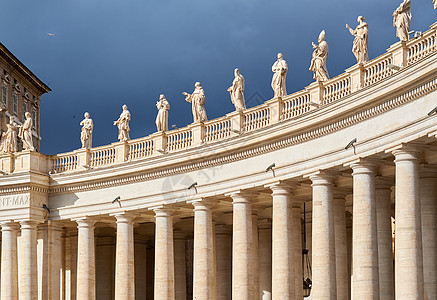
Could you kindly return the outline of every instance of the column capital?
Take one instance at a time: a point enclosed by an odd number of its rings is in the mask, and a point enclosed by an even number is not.
[[[189,201],[186,202],[192,204],[194,207],[194,211],[205,211],[210,210],[212,209],[214,204],[213,203],[211,200],[203,198],[193,200]]]
[[[290,195],[290,197],[292,193],[292,189],[298,185],[295,183],[289,183],[281,181],[280,181],[267,185],[264,186],[272,191],[272,195]]]
[[[33,220],[21,220],[20,223],[21,229],[36,229],[38,228],[38,224],[40,224],[40,222]]]
[[[155,214],[155,218],[160,217],[172,217],[173,213],[174,213],[174,209],[169,207],[166,207],[161,206],[157,207],[151,208],[154,212]]]
[[[14,231],[19,229],[19,224],[11,220],[9,221],[5,221],[0,223],[1,229],[3,231]]]
[[[124,212],[122,213],[117,213],[112,215],[116,218],[116,223],[133,223],[133,221],[138,215],[139,214],[131,213]]]
[[[85,217],[86,218],[75,219],[72,221],[76,221],[77,225],[78,223],[78,228],[85,228],[94,227],[94,226],[97,221],[97,220]]]
[[[272,220],[270,219],[259,219],[258,222],[258,227],[261,229],[271,229],[272,227]]]
[[[325,185],[333,186],[335,177],[336,177],[337,173],[338,172],[334,172],[325,170],[320,170],[306,175],[303,177],[309,178],[312,182],[312,187],[316,186]]]
[[[419,159],[422,151],[423,145],[411,144],[402,143],[398,145],[389,149],[385,150],[386,153],[392,153],[395,157],[395,162],[417,160]]]
[[[248,204],[252,203],[251,199],[255,196],[259,195],[258,194],[258,193],[245,190],[241,190],[239,191],[238,191],[227,194],[226,195],[231,197],[233,201],[233,204],[240,203],[244,203]]]

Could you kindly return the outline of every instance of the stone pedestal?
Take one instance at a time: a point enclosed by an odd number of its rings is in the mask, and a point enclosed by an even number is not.
[[[395,157],[396,171],[395,197],[396,201],[395,206],[396,231],[395,240],[395,294],[398,299],[418,300],[424,298],[423,262],[421,220],[421,213],[419,191],[419,153],[413,149],[401,149],[393,151]]]
[[[78,300],[86,299],[87,300],[96,300],[95,269],[95,249],[94,228],[95,220],[85,219],[78,219],[76,221],[78,225],[78,247],[77,270],[77,290],[76,295]]]
[[[158,208],[154,210],[155,212],[155,271],[154,294],[154,299],[170,300],[174,300],[175,296],[174,265],[174,255],[173,232],[172,210],[163,208]]]
[[[353,173],[353,264],[353,299],[379,299],[379,279],[377,230],[375,193],[375,166],[367,162],[363,161],[352,165]]]
[[[135,298],[134,257],[134,246],[133,223],[134,216],[130,216],[125,214],[115,216],[117,220],[116,245],[116,258],[115,293],[115,300],[129,300]]]
[[[333,196],[333,177],[327,173],[319,173],[309,176],[312,182],[313,196],[312,248],[312,280],[313,284],[312,289],[312,298],[320,300],[337,300],[336,281],[336,263],[335,244]]]

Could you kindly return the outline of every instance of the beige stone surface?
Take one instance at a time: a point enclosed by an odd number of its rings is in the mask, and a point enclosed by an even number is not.
[[[272,286],[272,223],[270,219],[259,220],[258,226],[259,228],[259,248],[258,252],[259,256],[259,295],[260,299],[264,300],[269,295],[271,300]]]
[[[76,220],[78,227],[78,242],[77,249],[78,253],[77,258],[77,283],[76,300],[96,300],[95,261],[95,249],[94,228],[95,220],[85,218],[83,219]]]
[[[226,300],[231,299],[232,291],[231,285],[232,283],[232,230],[229,226],[225,225],[216,225],[215,231],[216,245],[216,265],[217,273],[216,271],[217,296],[217,300]]]
[[[1,263],[1,299],[18,300],[18,272],[17,249],[17,238],[18,224],[13,222],[2,222],[1,225],[2,232]]]
[[[183,232],[179,230],[174,230],[174,247],[175,259],[174,257],[175,265],[175,300],[186,300],[186,286],[187,282],[186,275],[186,236]]]
[[[347,245],[346,228],[345,205],[345,198],[333,198],[334,216],[335,243],[336,265],[336,272],[337,294],[337,300],[345,300],[349,299],[348,292],[349,281],[348,278],[348,264]]]

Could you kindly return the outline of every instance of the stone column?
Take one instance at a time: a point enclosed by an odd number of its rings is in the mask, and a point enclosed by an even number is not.
[[[395,203],[396,232],[395,239],[395,291],[396,299],[406,299],[411,300],[424,298],[423,262],[421,220],[421,213],[419,191],[419,152],[405,148],[393,151],[396,166]]]
[[[135,275],[135,300],[147,300],[147,286],[146,281],[150,279],[147,277],[147,267],[148,269],[147,262],[147,237],[142,236],[135,233],[134,240],[134,257],[135,257],[134,261]]]
[[[420,197],[422,217],[421,219],[422,225],[423,253],[424,290],[425,300],[437,299],[437,179],[436,174],[428,174],[422,172],[420,180]]]
[[[1,263],[1,299],[12,300],[18,300],[18,275],[17,252],[17,233],[18,227],[17,223],[10,221],[8,222],[2,222],[1,225],[2,232]]]
[[[365,161],[358,163],[351,165],[353,178],[353,271],[353,298],[362,300],[371,299],[379,299],[379,282],[377,230],[375,194],[375,166]]]
[[[336,270],[337,292],[337,300],[349,300],[348,293],[348,263],[347,246],[346,228],[345,205],[345,198],[333,198],[334,214],[335,247],[336,261]]]
[[[289,186],[279,184],[269,187],[272,191],[273,202],[272,223],[273,221],[272,232],[272,299],[295,299],[295,279],[293,275],[294,261],[293,234],[294,236],[292,222],[293,222],[291,196]]]
[[[136,217],[126,214],[120,214],[115,216],[117,220],[116,245],[116,265],[115,288],[115,300],[127,300],[135,298],[135,281],[134,277],[135,273],[134,264],[134,244],[133,223],[133,219]]]
[[[22,256],[20,257],[22,265],[22,272],[20,275],[20,279],[19,298],[25,300],[36,300],[38,292],[37,289],[37,228],[38,222],[27,220],[20,222],[21,228],[21,249]]]
[[[256,210],[252,210],[252,248],[251,246],[252,252],[251,257],[252,261],[251,266],[251,273],[252,279],[251,277],[252,284],[251,282],[252,290],[252,299],[256,299],[256,300],[260,299],[259,292],[259,256],[258,251],[259,253],[258,232],[258,213]]]
[[[251,195],[246,193],[236,193],[231,195],[233,202],[233,253],[232,257],[233,261],[232,266],[232,299],[251,299],[252,295],[252,290],[250,285],[251,277],[251,272],[252,238],[252,207],[250,199]]]
[[[65,300],[76,300],[76,296],[77,270],[77,240],[77,228],[66,228],[64,240],[65,240],[65,264],[64,276],[65,286]]]
[[[336,284],[336,265],[335,242],[334,219],[333,196],[333,183],[334,177],[327,173],[321,172],[317,174],[310,175],[313,191],[313,206],[312,239],[312,298],[320,300],[333,300],[337,299]]]
[[[115,239],[111,232],[113,228],[105,227],[107,228],[99,228],[99,232],[96,232],[96,239],[95,241],[96,245],[95,249],[96,259],[95,263],[96,265],[96,298],[99,300],[105,300],[114,299],[115,273],[115,266],[114,262],[115,254]]]
[[[293,229],[293,237],[292,242],[294,251],[293,264],[294,269],[293,274],[295,281],[295,299],[303,299],[303,279],[302,256],[302,218],[301,220],[302,202],[299,200],[292,200],[292,215],[293,221],[292,225]]]
[[[259,257],[259,299],[266,300],[270,300],[272,291],[272,223],[270,219],[264,219],[258,221],[259,235],[259,251],[258,249]]]
[[[380,300],[394,300],[394,289],[393,266],[392,236],[391,209],[391,190],[389,184],[384,184],[381,182],[382,178],[377,178],[376,185],[376,201],[377,223],[378,249],[379,279]]]
[[[76,220],[78,227],[78,247],[77,270],[77,290],[76,295],[78,300],[95,300],[96,296],[95,273],[95,250],[94,227],[96,221],[94,220],[84,218]]]
[[[214,244],[213,227],[211,205],[204,201],[194,201],[192,203],[194,207],[194,252],[193,281],[193,299],[215,299],[215,287],[216,273],[214,258]]]
[[[167,300],[173,300],[175,297],[174,263],[173,225],[172,214],[172,210],[164,208],[154,208],[155,216],[155,270],[154,293],[154,299]]]
[[[216,235],[216,270],[217,300],[227,300],[231,299],[232,289],[231,291],[232,277],[232,241],[231,234],[232,232],[228,225],[217,225],[215,229]]]
[[[174,247],[175,259],[174,257],[175,265],[175,300],[186,300],[186,240],[186,235],[179,230],[174,230]]]

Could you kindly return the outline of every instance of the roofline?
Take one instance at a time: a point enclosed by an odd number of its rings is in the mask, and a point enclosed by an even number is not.
[[[44,83],[34,74],[17,58],[0,42],[0,55],[6,59],[14,68],[14,70],[16,70],[35,85],[39,90],[42,94],[50,92],[52,90]]]

